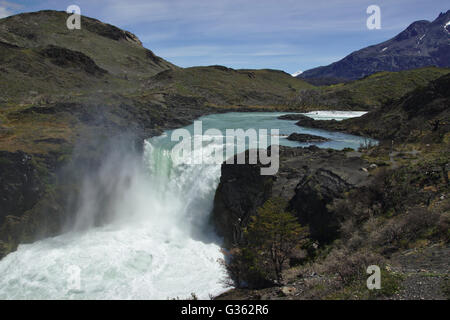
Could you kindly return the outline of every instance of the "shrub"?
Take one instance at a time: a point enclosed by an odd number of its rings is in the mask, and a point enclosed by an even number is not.
[[[362,281],[367,279],[367,275],[366,270],[369,265],[377,265],[381,266],[384,260],[381,256],[366,249],[362,249],[355,252],[352,252],[346,248],[341,249],[335,249],[327,256],[322,265],[322,271],[328,274],[337,275],[343,285],[347,285],[355,281]]]
[[[263,288],[272,285],[272,281],[268,280],[269,276],[265,273],[265,269],[260,260],[256,258],[256,254],[247,248],[234,248],[225,254],[225,259],[219,261],[226,270],[228,275],[224,282],[227,285],[234,286],[240,288],[244,287],[253,288]]]
[[[393,245],[399,247],[401,247],[414,241],[421,238],[427,238],[439,233],[439,227],[440,215],[433,211],[423,207],[413,207],[402,215],[389,219],[380,230],[374,231],[371,236],[374,245],[377,246]]]
[[[226,254],[226,258],[222,263],[226,269],[230,278],[225,281],[231,283],[238,287],[245,287],[258,288],[282,281],[282,271],[288,264],[289,258],[294,250],[308,243],[308,231],[298,223],[296,218],[292,213],[284,211],[288,204],[282,199],[275,198],[267,201],[262,207],[257,210],[256,216],[252,217],[251,221],[244,232],[244,244],[237,248],[233,248],[230,252]]]
[[[257,215],[253,217],[245,233],[249,249],[255,253],[257,261],[261,259],[270,278],[279,282],[282,281],[282,270],[293,250],[301,244],[301,241],[306,239],[308,235],[308,231],[298,223],[297,219],[292,213],[284,211],[288,204],[282,199],[276,198],[267,201],[262,207],[257,210]]]

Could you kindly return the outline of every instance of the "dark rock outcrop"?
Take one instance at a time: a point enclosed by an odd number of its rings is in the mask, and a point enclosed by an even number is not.
[[[142,43],[137,36],[132,33],[128,31],[122,30],[114,26],[100,21],[96,19],[88,18],[84,18],[84,27],[91,32],[95,33],[101,36],[117,41],[121,40],[129,42],[138,46],[142,46]]]
[[[308,124],[313,123],[315,120],[312,118],[302,114],[288,114],[280,116],[279,115],[278,119],[283,120],[295,120],[299,122],[295,123],[300,126],[308,126]]]
[[[43,193],[44,188],[38,174],[38,170],[31,156],[25,153],[20,151],[12,153],[13,152],[0,151],[0,225],[7,215],[18,215],[28,210],[33,207]]]
[[[258,164],[254,165],[237,165],[239,164],[231,165],[223,164],[221,170],[221,176],[219,185],[216,191],[214,202],[214,209],[212,217],[213,222],[219,235],[224,237],[227,247],[239,242],[242,240],[243,230],[248,224],[251,216],[255,214],[257,209],[269,198],[272,192],[274,177],[270,176],[261,176],[260,171],[261,165]]]
[[[326,142],[330,140],[330,139],[324,137],[313,135],[308,134],[292,133],[293,134],[289,135],[287,139],[293,141],[295,141],[305,143],[315,143]]]
[[[19,244],[32,242],[44,236],[53,236],[57,234],[64,219],[63,215],[64,211],[62,207],[66,198],[60,196],[65,192],[59,187],[63,185],[56,185],[54,180],[58,159],[61,155],[57,153],[41,154],[30,154],[20,151],[12,152],[0,151],[0,259],[5,255],[16,249]]]
[[[215,196],[212,221],[219,235],[223,236],[227,247],[240,243],[243,230],[248,224],[250,217],[256,214],[258,208],[271,197],[280,197],[288,200],[290,210],[295,213],[301,223],[310,227],[311,234],[314,239],[324,242],[332,241],[337,233],[337,219],[329,212],[327,205],[331,203],[345,192],[353,188],[365,185],[369,180],[368,173],[358,169],[367,165],[364,160],[356,157],[348,157],[345,152],[312,146],[307,148],[296,148],[280,147],[280,170],[273,176],[260,176],[260,165],[251,165],[223,164],[221,180]]]
[[[284,114],[286,115],[279,116],[278,119],[283,120],[302,120],[310,118],[302,114]]]
[[[298,120],[299,120],[296,124],[296,125],[306,127],[310,127],[316,120],[313,119],[313,118],[306,116],[302,116],[304,117],[299,117]]]
[[[101,68],[89,57],[81,52],[70,50],[66,48],[51,45],[40,51],[41,55],[49,59],[54,64],[61,67],[70,67],[79,69],[83,70],[87,73],[96,76],[101,76],[107,73],[107,71]]]

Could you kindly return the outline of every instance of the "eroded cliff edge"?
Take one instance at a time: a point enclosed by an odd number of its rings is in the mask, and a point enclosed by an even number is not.
[[[251,165],[227,164],[222,164],[220,182],[215,195],[212,221],[219,235],[224,238],[226,248],[240,243],[243,231],[248,224],[251,216],[255,215],[257,209],[270,198],[279,197],[286,199],[289,204],[289,210],[296,214],[301,224],[309,226],[312,238],[320,242],[328,242],[336,236],[338,225],[337,219],[326,207],[336,199],[341,198],[346,191],[369,184],[371,177],[366,169],[369,165],[357,152],[323,149],[313,146],[306,148],[293,148],[280,146],[280,167],[278,173],[272,176],[264,176],[260,174],[260,164]]]

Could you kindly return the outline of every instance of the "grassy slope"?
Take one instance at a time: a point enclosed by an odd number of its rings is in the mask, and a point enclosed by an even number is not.
[[[423,70],[410,73],[412,80],[404,82],[404,74],[387,73],[382,80],[372,81],[372,77],[338,87],[316,88],[283,72],[271,70],[234,70],[216,66],[181,69],[155,56],[128,33],[89,18],[82,17],[82,30],[70,31],[65,27],[66,14],[62,12],[45,12],[22,14],[0,20],[0,150],[11,152],[21,150],[31,155],[40,177],[46,184],[46,196],[26,213],[26,219],[13,220],[19,230],[29,230],[29,218],[34,221],[32,230],[24,233],[9,226],[7,236],[8,252],[22,241],[30,241],[34,236],[33,232],[42,227],[42,219],[51,219],[54,224],[61,210],[56,210],[52,218],[46,213],[58,207],[52,181],[54,173],[70,159],[71,150],[75,144],[99,136],[109,136],[113,133],[142,129],[144,137],[165,128],[184,125],[188,121],[204,113],[232,106],[237,110],[251,106],[274,106],[285,109],[302,110],[324,105],[298,103],[294,98],[301,92],[344,92],[353,90],[351,97],[359,95],[358,101],[367,94],[372,94],[370,105],[376,105],[385,87],[392,88],[384,82],[394,79],[398,84],[399,91],[409,91],[415,83],[414,76],[421,74],[416,83],[420,84],[447,70]],[[41,53],[50,45],[55,45],[68,50],[64,55],[58,57],[57,61]],[[339,97],[333,108],[349,109],[348,105]],[[105,74],[89,72],[97,68],[107,70]],[[357,104],[350,108],[365,109]],[[379,83],[376,90],[372,88],[373,83]],[[95,64],[89,65],[89,59]]]
[[[94,19],[83,16],[81,20],[82,25],[81,30],[69,30],[66,26],[66,20],[68,16],[65,12],[46,11],[22,14],[13,16],[0,20],[0,40],[22,47],[33,48],[54,45],[81,52],[94,59],[98,65],[116,76],[141,77],[151,75],[170,68],[176,68],[170,63],[153,55],[149,50],[144,48],[134,35]]]
[[[227,68],[220,66],[212,66],[208,67],[195,67],[178,70],[171,70],[163,72],[151,78],[148,82],[146,89],[151,90],[162,90],[166,92],[175,92],[183,95],[192,96],[198,96],[206,98],[211,105],[224,105],[228,106],[237,105],[266,105],[264,106],[276,105],[281,106],[286,104],[287,99],[293,97],[298,90],[312,88],[312,86],[302,80],[297,79],[282,71],[270,70],[236,70]]]
[[[372,110],[383,105],[393,99],[399,98],[410,91],[420,86],[426,86],[428,82],[450,73],[450,69],[446,68],[427,67],[418,69],[398,72],[380,72],[356,81],[327,86],[303,92],[297,98],[294,102],[306,106],[313,106],[323,108],[332,108],[362,110]]]

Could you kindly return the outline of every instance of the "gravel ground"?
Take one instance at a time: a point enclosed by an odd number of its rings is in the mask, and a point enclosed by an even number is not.
[[[401,289],[391,297],[385,297],[385,299],[398,300],[444,300],[449,299],[448,293],[450,282],[450,246],[431,245],[433,246],[420,249],[413,249],[394,254],[390,260],[391,270],[403,275],[403,280],[400,287]],[[281,299],[294,300],[301,300],[320,299],[320,297],[326,296],[325,292],[333,293],[333,280],[315,274],[301,279],[293,277],[285,287],[276,287],[257,290],[245,290],[241,289],[229,291],[216,299],[262,300],[277,300]],[[444,289],[445,284],[447,287],[447,293]],[[282,293],[285,289],[286,294]]]
[[[393,299],[410,300],[436,300],[449,299],[443,289],[445,283],[448,285],[450,277],[450,247],[443,247],[434,245],[420,250],[416,249],[405,251],[392,257],[391,261],[393,265],[393,270],[403,273],[405,278],[402,284],[402,289],[392,297]]]

